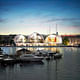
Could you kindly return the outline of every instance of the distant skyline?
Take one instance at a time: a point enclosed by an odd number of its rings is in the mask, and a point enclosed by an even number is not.
[[[57,26],[59,34],[80,34],[80,0],[0,0],[0,35],[3,34],[23,34],[28,35],[34,32],[37,32],[41,34],[55,33],[56,31],[56,23],[57,25]]]

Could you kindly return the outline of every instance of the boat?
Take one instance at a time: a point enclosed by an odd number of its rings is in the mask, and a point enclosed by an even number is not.
[[[21,48],[23,49],[21,49],[16,52],[18,56],[19,56],[25,53],[25,54],[29,54],[33,52],[27,49]]]
[[[15,62],[15,59],[10,57],[11,56],[7,56],[7,57],[3,59],[3,63],[11,63]]]
[[[45,57],[49,55],[49,53],[52,53],[45,50],[38,50],[33,53],[38,56],[42,56]]]
[[[3,51],[0,47],[0,62],[2,62],[4,57],[3,52]]]
[[[38,56],[46,56],[46,53],[45,52],[41,50],[38,50],[32,53],[35,55]]]
[[[57,53],[53,55],[54,57],[54,59],[59,59],[63,56],[62,55],[61,53]]]
[[[23,61],[33,61],[31,62],[36,61],[42,61],[43,59],[43,57],[34,55],[35,54],[23,54],[20,56],[20,60]]]

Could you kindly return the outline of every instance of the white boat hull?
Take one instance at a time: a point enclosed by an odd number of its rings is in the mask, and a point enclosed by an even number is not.
[[[20,58],[20,60],[25,61],[42,61],[43,58]]]
[[[43,57],[40,57],[33,55],[29,57],[27,56],[28,57],[24,56],[22,56],[21,55],[20,60],[25,61],[42,61]]]

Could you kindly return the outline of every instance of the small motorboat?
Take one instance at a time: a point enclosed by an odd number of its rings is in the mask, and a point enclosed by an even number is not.
[[[23,54],[20,56],[20,60],[23,61],[42,61],[43,59],[43,57],[34,55],[35,54]]]
[[[36,51],[31,54],[34,54],[36,56],[43,56],[43,52],[42,52],[39,50]]]
[[[0,47],[0,62],[2,62],[4,57],[3,52],[3,51]]]
[[[27,49],[21,48],[23,49],[21,49],[16,52],[18,56],[22,55],[23,54],[29,54],[33,52]]]
[[[49,53],[45,50],[38,50],[33,53],[37,56],[41,56],[46,57],[48,54]]]
[[[57,53],[53,55],[54,57],[54,59],[58,59],[62,57],[62,54],[61,53]]]
[[[4,61],[2,62],[7,63],[11,63],[15,62],[15,59],[10,57],[11,56],[8,56],[2,60]]]

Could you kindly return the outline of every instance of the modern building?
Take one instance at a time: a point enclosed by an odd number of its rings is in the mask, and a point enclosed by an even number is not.
[[[45,43],[49,43],[56,44],[61,44],[62,43],[62,39],[61,36],[54,34],[50,34],[52,35],[48,35],[45,40]]]
[[[17,43],[25,43],[26,41],[26,40],[25,36],[24,36],[20,34],[14,37],[14,42]]]
[[[40,34],[36,32],[33,33],[28,36],[28,38],[29,42],[34,43],[43,43],[44,41],[44,37]]]

